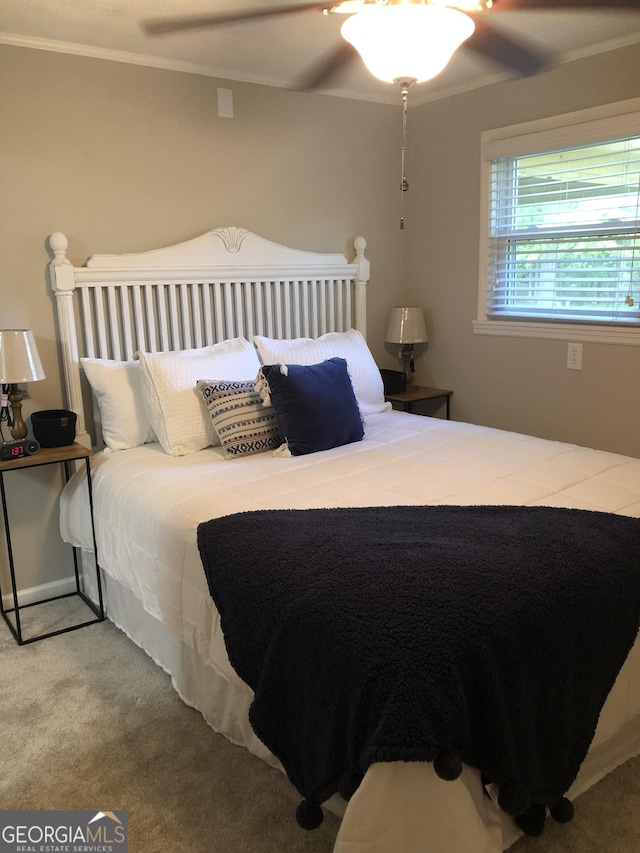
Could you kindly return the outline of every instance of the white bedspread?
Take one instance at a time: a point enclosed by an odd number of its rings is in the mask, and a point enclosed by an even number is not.
[[[229,683],[238,680],[228,661],[216,613],[209,595],[196,544],[195,529],[200,522],[225,514],[260,509],[423,504],[513,504],[558,506],[600,510],[640,517],[640,460],[467,424],[395,412],[368,416],[364,441],[304,457],[276,458],[268,454],[232,460],[223,458],[221,448],[209,448],[186,457],[170,457],[156,444],[95,456],[93,468],[94,506],[99,562],[105,573],[133,592],[147,613],[160,620]],[[404,849],[369,840],[380,835],[378,825],[366,839],[366,815],[375,814],[384,789],[397,799],[410,797],[414,787],[406,779],[415,772],[444,800],[456,798],[448,807],[458,814],[467,813],[464,847],[451,847],[451,839],[420,849],[485,853],[503,847],[500,815],[472,784],[443,783],[435,777],[424,780],[429,768],[408,766],[401,782],[392,778],[398,768],[373,766],[349,806],[335,850],[362,853]],[[625,667],[624,685],[615,688],[602,716],[595,743],[602,743],[634,715],[640,714],[640,666],[636,649]],[[80,471],[65,489],[61,502],[61,530],[63,538],[90,551],[91,545],[85,495],[78,491],[84,475]],[[429,815],[424,813],[421,826],[407,829],[410,846],[429,823]],[[435,819],[444,807],[438,798],[432,799]],[[482,813],[482,828],[470,829]],[[635,678],[626,678],[635,665]]]

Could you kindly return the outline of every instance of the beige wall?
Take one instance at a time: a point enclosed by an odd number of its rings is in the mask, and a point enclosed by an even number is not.
[[[559,66],[540,76],[526,80],[506,82],[410,110],[410,282],[412,302],[426,306],[430,338],[428,349],[417,358],[418,381],[454,390],[452,417],[640,457],[640,347],[584,343],[582,372],[566,369],[567,342],[474,335],[471,326],[477,310],[480,186],[480,133],[489,129],[640,96],[640,45]]]
[[[3,244],[0,254],[1,328],[26,327],[34,331],[48,378],[28,386],[32,399],[25,402],[23,413],[64,406],[53,303],[48,290],[46,236],[57,229],[69,236],[71,261],[80,265],[91,253],[138,251],[182,241],[220,225],[239,225],[274,241],[313,251],[342,251],[351,258],[356,235],[367,237],[374,274],[370,286],[369,335],[375,356],[385,356],[383,337],[388,312],[405,285],[401,267],[408,254],[397,225],[400,108],[226,82],[198,76],[0,45],[0,232]],[[69,574],[67,565],[60,567],[54,468],[7,474],[5,479],[11,512],[21,588]],[[217,87],[233,88],[235,119],[217,117]]]

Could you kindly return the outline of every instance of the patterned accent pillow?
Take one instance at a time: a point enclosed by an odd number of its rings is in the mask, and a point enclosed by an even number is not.
[[[255,390],[254,381],[227,381],[199,380],[196,387],[202,396],[221,444],[226,454],[231,457],[250,455],[276,449],[281,443],[275,411],[272,407],[263,405],[260,396]]]

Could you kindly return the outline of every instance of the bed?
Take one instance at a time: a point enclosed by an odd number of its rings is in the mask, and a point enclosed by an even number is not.
[[[498,430],[393,411],[384,399],[380,377],[366,345],[366,289],[370,273],[364,238],[355,239],[353,262],[343,255],[305,252],[276,245],[238,227],[224,227],[175,246],[130,255],[95,255],[79,268],[67,259],[68,240],[60,232],[50,236],[50,281],[56,300],[68,407],[77,413],[77,440],[97,447],[92,473],[98,561],[104,578],[106,615],[170,674],[174,687],[186,703],[198,709],[213,729],[276,767],[281,764],[255,734],[247,718],[254,694],[230,665],[218,613],[208,589],[197,540],[198,527],[211,519],[249,512],[352,508],[444,506],[541,507],[595,511],[640,518],[640,460]],[[442,779],[429,761],[375,761],[347,803],[337,793],[324,805],[342,816],[334,853],[452,853],[493,853],[510,847],[522,831],[488,796],[479,771],[466,764],[454,782]],[[205,397],[195,392],[195,380],[247,380],[260,364],[253,341],[261,346],[262,362],[315,365],[333,357],[346,361],[364,427],[364,438],[302,455],[283,453],[277,441],[248,454],[229,451],[246,444],[246,434],[219,445]],[[640,648],[634,644],[604,705],[591,747],[567,796],[574,798],[640,750]],[[82,548],[88,565],[94,560],[87,509],[82,505],[82,471],[67,486],[60,501],[62,538]]]

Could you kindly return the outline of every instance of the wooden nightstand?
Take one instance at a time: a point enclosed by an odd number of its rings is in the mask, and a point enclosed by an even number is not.
[[[432,399],[444,399],[446,403],[446,419],[450,418],[450,401],[453,391],[449,390],[418,386],[411,386],[403,392],[395,394],[389,394],[385,396],[385,400],[401,404],[405,412],[411,412],[412,403]]]
[[[13,607],[5,609],[0,589],[0,611],[19,646],[79,628],[105,620],[100,575],[97,557],[93,516],[92,481],[89,461],[92,451],[77,443],[68,446],[53,448],[41,448],[35,455],[0,462],[0,487],[12,591]],[[72,463],[84,460],[86,466],[88,499],[91,519],[94,549],[96,556],[96,575],[98,602],[97,606],[84,592],[82,573],[78,559],[77,549],[73,547],[73,558],[75,578],[75,591],[22,605],[18,604],[18,595],[9,518],[4,483],[4,474],[10,471],[53,464],[63,464],[66,484],[73,472]],[[20,615],[21,610],[72,596],[79,596],[96,617],[60,629],[51,631],[27,638],[23,636]],[[13,620],[8,616],[13,613]]]

